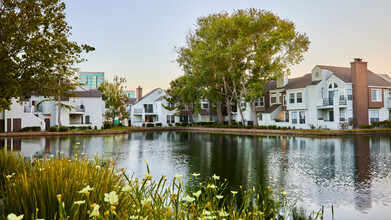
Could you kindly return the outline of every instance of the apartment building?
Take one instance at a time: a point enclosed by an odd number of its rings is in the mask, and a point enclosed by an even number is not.
[[[104,102],[102,99],[102,94],[99,90],[89,89],[86,87],[77,87],[75,91],[71,91],[71,97],[65,97],[60,100],[64,107],[60,109],[60,115],[58,111],[58,102],[53,100],[51,97],[46,97],[38,95],[34,96],[27,100],[23,100],[19,102],[13,97],[10,110],[5,110],[0,113],[0,132],[7,132],[18,131],[25,127],[40,126],[42,131],[52,126],[58,125],[58,120],[59,116],[63,126],[90,126],[99,128],[103,125],[104,119]],[[70,108],[65,108],[66,105]]]
[[[391,78],[384,74],[376,74],[367,69],[367,63],[358,58],[356,58],[350,67],[342,67],[319,65],[315,66],[311,72],[301,77],[289,79],[286,75],[274,81],[269,82],[264,96],[255,101],[257,115],[256,119],[252,119],[249,104],[244,102],[242,107],[247,106],[243,112],[243,116],[246,122],[256,120],[262,125],[267,125],[288,126],[298,128],[308,129],[312,127],[319,128],[340,129],[348,124],[355,128],[359,127],[359,125],[366,124],[377,121],[389,120],[391,112]],[[240,115],[236,121],[241,121]]]

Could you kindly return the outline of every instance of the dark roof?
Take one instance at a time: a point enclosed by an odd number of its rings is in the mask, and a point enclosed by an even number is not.
[[[272,81],[268,81],[266,85],[266,90],[273,90],[277,88],[276,81],[274,80]]]
[[[136,103],[137,101],[137,99],[135,98],[129,98],[128,104],[132,105]]]
[[[70,94],[75,95],[77,97],[102,97],[102,92],[100,90],[94,89],[89,89],[91,90],[79,91],[71,91]]]
[[[347,67],[339,67],[331,66],[317,65],[322,69],[326,69],[331,71],[332,72],[339,78],[345,82],[352,82],[351,77],[351,68]],[[380,75],[376,74],[369,70],[367,70],[368,87],[369,86],[378,86],[391,87],[391,82],[386,79]]]
[[[311,73],[308,73],[301,77],[294,78],[288,79],[288,83],[285,87],[285,89],[291,89],[304,88],[307,86],[311,85],[315,85],[319,83],[321,81],[312,81]]]
[[[270,107],[266,109],[264,113],[271,113],[276,110],[280,105],[281,107],[281,104],[277,104],[273,105]]]

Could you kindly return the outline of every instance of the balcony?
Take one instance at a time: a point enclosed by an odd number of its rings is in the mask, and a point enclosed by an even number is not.
[[[75,111],[78,112],[85,112],[85,106],[83,105],[76,105],[75,107]]]
[[[344,97],[335,98],[337,97],[331,98],[323,98],[323,102],[321,106],[318,106],[318,108],[323,108],[321,109],[329,108],[333,108],[337,101],[340,107],[346,107],[347,105],[347,101],[346,97],[342,96]]]
[[[138,114],[142,115],[143,114],[143,110],[145,109],[141,108],[134,108],[134,114]]]
[[[35,106],[24,106],[24,112],[27,113],[42,113],[43,111],[43,106],[41,105],[37,107]]]

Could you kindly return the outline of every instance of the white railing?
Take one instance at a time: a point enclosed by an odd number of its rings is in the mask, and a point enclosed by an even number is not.
[[[145,109],[141,108],[135,108],[134,111],[134,113],[143,113],[143,110]]]

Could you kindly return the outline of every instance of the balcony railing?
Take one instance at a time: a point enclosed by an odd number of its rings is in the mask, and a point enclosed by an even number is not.
[[[25,113],[29,113],[42,112],[43,110],[43,106],[40,105],[38,108],[35,106],[24,106],[24,111]]]
[[[324,98],[323,101],[323,106],[327,106],[334,105],[334,98]],[[345,105],[347,104],[347,100],[346,97],[341,97],[337,100],[339,101],[339,105]]]
[[[32,113],[32,107],[26,106],[24,106],[24,112],[27,113]]]
[[[134,113],[143,113],[143,108],[135,108],[134,111]]]
[[[75,110],[77,112],[85,112],[85,106],[83,105],[76,105]]]

